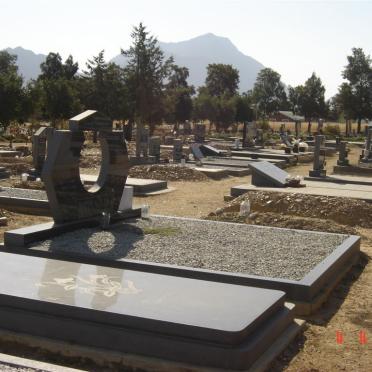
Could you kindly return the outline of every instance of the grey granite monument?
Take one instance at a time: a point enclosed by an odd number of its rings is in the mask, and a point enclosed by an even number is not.
[[[181,139],[175,139],[173,142],[173,162],[177,163],[181,162],[182,157],[183,153],[182,152],[183,144]]]
[[[195,124],[194,125],[194,130],[195,142],[199,143],[203,143],[205,141],[205,137],[206,129],[204,124],[202,123],[197,123]]]
[[[149,140],[149,155],[154,157],[156,163],[159,163],[160,161],[161,147],[161,140],[159,136],[151,136]]]
[[[326,176],[326,172],[325,165],[326,165],[325,158],[325,141],[326,139],[324,135],[317,135],[315,136],[314,157],[313,170],[309,170],[309,176],[312,177],[324,177]]]
[[[372,163],[372,153],[371,149],[372,139],[372,125],[369,125],[368,127],[367,136],[365,142],[365,147],[362,153],[360,160],[360,162],[365,163]]]
[[[343,141],[340,141],[338,145],[339,149],[339,158],[337,161],[337,165],[340,166],[347,166],[349,165],[348,154],[347,146],[347,142]]]

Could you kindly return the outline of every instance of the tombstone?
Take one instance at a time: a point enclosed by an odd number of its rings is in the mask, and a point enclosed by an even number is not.
[[[319,119],[318,122],[317,130],[317,134],[321,134],[323,133],[323,129],[324,121],[323,119]]]
[[[337,165],[342,166],[348,166],[349,164],[348,156],[347,143],[346,141],[341,141],[338,146],[339,150],[339,158],[337,162]]]
[[[34,180],[40,177],[45,161],[47,150],[47,144],[54,132],[54,128],[48,127],[40,127],[35,133],[32,138],[32,148],[33,164],[34,168],[29,172],[29,179]]]
[[[243,147],[254,147],[255,144],[254,139],[257,135],[257,131],[256,124],[255,122],[244,122],[243,133]]]
[[[154,157],[155,158],[155,162],[158,163],[160,162],[161,147],[161,140],[159,136],[151,136],[149,140],[149,155]]]
[[[290,154],[292,151],[293,145],[290,141],[287,133],[283,132],[284,133],[280,133],[280,137],[282,142],[286,147],[285,149],[285,153]]]
[[[220,150],[212,146],[206,145],[200,145],[200,150],[204,156],[223,156],[223,152]]]
[[[173,142],[173,162],[177,163],[181,162],[182,156],[183,155],[182,150],[183,144],[181,139],[175,139]]]
[[[252,171],[252,184],[256,186],[265,187],[287,187],[287,180],[289,177],[288,173],[269,162],[265,161],[260,161],[258,162],[250,163],[249,166]]]
[[[203,143],[205,140],[206,127],[205,126],[203,123],[198,123],[194,124],[194,130],[195,142],[199,143]]]
[[[363,163],[367,163],[372,162],[372,153],[371,149],[372,139],[372,126],[369,126],[368,133],[365,143],[365,147],[362,153],[360,161]]]
[[[313,170],[309,170],[309,176],[312,177],[324,177],[326,176],[326,172],[325,165],[326,165],[325,158],[325,141],[326,139],[324,135],[317,135],[315,136],[314,157]]]
[[[257,129],[257,133],[255,143],[258,147],[259,146],[263,147],[264,145],[264,141],[265,143],[264,139],[263,130],[261,129]]]
[[[48,146],[48,155],[44,165],[42,175],[53,219],[58,224],[62,224],[100,218],[103,212],[113,215],[117,214],[129,169],[129,164],[127,151],[125,143],[122,139],[122,131],[112,131],[112,122],[95,111],[89,110],[69,120],[69,130],[55,130]],[[99,176],[96,182],[88,191],[84,188],[80,179],[79,162],[81,151],[85,140],[83,131],[93,131],[98,129],[102,152],[102,162]]]
[[[285,133],[285,124],[281,124],[280,126],[279,133],[281,134]]]
[[[201,161],[204,157],[204,156],[200,149],[200,144],[195,143],[190,146],[190,150],[193,155],[195,159]]]
[[[149,138],[149,128],[145,127],[143,127],[141,131],[140,138],[140,154],[142,154],[146,159],[148,156]]]

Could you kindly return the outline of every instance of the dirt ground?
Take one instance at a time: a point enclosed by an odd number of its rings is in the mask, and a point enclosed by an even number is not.
[[[332,371],[372,371],[372,299],[372,266],[370,260],[372,256],[372,229],[362,228],[354,226],[358,234],[362,235],[362,255],[359,265],[352,270],[342,281],[333,292],[324,306],[312,316],[307,319],[307,326],[305,330],[270,367],[269,371],[299,371],[303,372]],[[240,177],[231,177],[217,181],[210,180],[198,182],[167,182],[174,191],[156,196],[146,197],[134,197],[135,205],[149,204],[151,214],[158,214],[199,218],[205,217],[212,212],[227,205],[222,198],[230,192],[230,187],[250,182],[250,176]],[[8,227],[0,227],[0,234],[9,229],[51,220],[46,217],[27,216],[8,212],[4,212],[8,219]],[[311,164],[304,164],[287,169],[290,174],[307,175]],[[360,150],[354,148],[350,156],[351,161],[355,162]],[[337,158],[328,158],[327,166],[329,173]],[[342,344],[336,343],[336,332],[341,332],[344,339]],[[365,332],[367,339],[366,344],[360,343],[360,332]],[[319,217],[318,225],[327,224],[327,221]],[[266,221],[273,221],[272,217]]]

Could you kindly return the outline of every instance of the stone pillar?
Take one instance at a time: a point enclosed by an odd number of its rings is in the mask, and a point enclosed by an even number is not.
[[[299,121],[295,121],[295,135],[297,139],[298,139],[301,133],[301,122]]]
[[[349,165],[349,161],[347,157],[348,155],[347,146],[347,142],[343,141],[342,140],[339,144],[339,158],[337,162],[337,165],[342,166],[347,166]]]
[[[151,136],[149,140],[149,155],[154,157],[155,158],[155,162],[158,163],[160,162],[160,155],[161,149],[160,151],[161,140],[159,136]]]
[[[312,177],[324,177],[326,176],[325,161],[325,141],[326,139],[324,135],[317,135],[315,136],[314,157],[313,170],[309,170],[309,176]]]
[[[206,129],[204,124],[202,123],[197,123],[195,124],[194,125],[194,130],[195,142],[199,143],[203,143],[205,141],[205,137]]]
[[[182,156],[183,155],[182,150],[183,144],[181,139],[174,139],[173,144],[173,162],[177,163],[181,162]]]

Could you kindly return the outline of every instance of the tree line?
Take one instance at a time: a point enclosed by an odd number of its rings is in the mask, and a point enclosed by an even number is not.
[[[337,94],[329,100],[324,100],[325,88],[320,78],[314,73],[301,85],[294,87],[286,87],[281,80],[280,74],[269,68],[264,68],[259,72],[253,89],[241,94],[238,90],[239,84],[239,71],[231,65],[223,64],[208,64],[205,84],[197,89],[188,84],[189,69],[175,64],[173,58],[166,58],[159,46],[157,39],[149,33],[141,22],[131,33],[132,45],[126,50],[120,50],[126,61],[125,67],[106,61],[104,51],[100,51],[98,55],[87,61],[85,68],[80,72],[78,64],[70,55],[64,62],[58,53],[49,53],[45,61],[40,65],[41,72],[37,79],[32,80],[25,85],[23,79],[18,73],[16,57],[4,51],[0,51],[0,123],[4,129],[12,122],[48,120],[55,126],[58,121],[65,120],[86,109],[96,109],[114,120],[127,121],[141,126],[149,124],[151,132],[158,124],[165,122],[177,126],[187,120],[201,121],[208,120],[215,126],[217,131],[226,130],[232,123],[256,120],[267,120],[271,115],[280,110],[289,110],[304,116],[311,127],[311,121],[322,118],[334,121],[343,120],[357,120],[360,133],[362,119],[372,118],[372,70],[371,59],[359,48],[354,48],[342,73],[345,82],[340,86]]]

